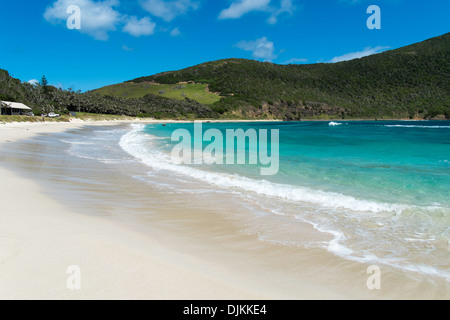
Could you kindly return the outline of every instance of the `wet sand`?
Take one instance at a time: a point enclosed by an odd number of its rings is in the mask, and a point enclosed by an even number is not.
[[[96,179],[107,182],[110,188],[96,187],[88,183],[73,181],[76,174],[67,169],[67,178],[42,178],[38,161],[28,156],[34,152],[26,143],[16,148],[10,148],[14,144],[47,133],[57,133],[65,130],[81,128],[85,123],[60,123],[56,124],[21,124],[0,126],[0,153],[7,149],[9,162],[0,162],[1,191],[0,200],[2,207],[0,218],[0,299],[449,299],[447,283],[434,284],[427,279],[382,267],[382,290],[369,290],[366,286],[368,265],[341,259],[324,250],[299,248],[261,241],[255,232],[249,231],[256,226],[245,216],[245,210],[222,198],[206,199],[195,205],[189,202],[190,194],[163,194],[156,188],[145,189],[135,181],[129,181],[119,173],[113,175],[106,169],[95,168]],[[81,290],[67,289],[68,266],[77,265],[81,271]],[[314,236],[310,226],[302,225],[299,234]],[[123,190],[134,190],[130,199]],[[153,195],[144,201],[143,193]],[[26,150],[27,157],[21,154],[20,150]],[[58,170],[67,165],[63,162]],[[102,123],[88,125],[108,125]]]

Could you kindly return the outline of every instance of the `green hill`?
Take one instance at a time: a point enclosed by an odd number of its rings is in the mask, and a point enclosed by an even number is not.
[[[417,44],[355,60],[333,64],[279,65],[242,59],[229,59],[209,62],[181,70],[162,73],[125,82],[84,93],[58,89],[47,85],[32,85],[11,77],[6,70],[0,70],[0,100],[22,102],[32,107],[35,114],[53,111],[64,113],[71,111],[106,114],[181,119],[212,118],[280,119],[288,120],[307,119],[339,119],[343,118],[380,119],[394,118],[437,119],[450,118],[450,33]]]
[[[279,65],[241,59],[229,59],[210,62],[177,71],[167,72],[131,80],[128,84],[153,83],[172,85],[182,82],[198,83],[208,85],[211,91],[219,93],[223,98],[213,104],[213,110],[226,115],[291,119],[312,118],[430,118],[441,116],[450,117],[450,33],[420,43],[355,60],[331,64],[291,65]]]
[[[157,95],[148,94],[140,98],[134,98],[126,99],[109,95],[101,95],[90,92],[84,93],[58,89],[52,86],[34,85],[21,81],[10,76],[6,70],[0,69],[0,100],[7,101],[20,102],[32,107],[34,113],[37,115],[54,111],[60,114],[67,114],[71,111],[101,114],[122,115],[134,117],[139,116],[146,117],[178,119],[217,118],[218,114],[209,107],[187,97],[183,100],[171,99]]]
[[[149,94],[158,95],[162,97],[170,98],[180,100],[185,100],[186,97],[197,101],[202,104],[209,105],[219,101],[221,97],[218,94],[210,92],[207,84],[202,84],[186,83],[174,85],[168,84],[161,84],[146,82],[133,83],[127,82],[108,86],[92,91],[95,93],[102,95],[110,95],[125,98],[141,98]]]

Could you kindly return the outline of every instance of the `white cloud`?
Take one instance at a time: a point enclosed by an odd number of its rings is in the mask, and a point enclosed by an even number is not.
[[[179,29],[178,28],[174,28],[170,33],[171,36],[174,37],[179,36],[181,33]]]
[[[123,45],[122,48],[124,51],[130,52],[134,51],[134,49],[127,46],[128,45]]]
[[[390,48],[388,47],[378,46],[373,48],[369,47],[366,48],[362,51],[349,53],[345,54],[344,55],[335,57],[328,62],[334,63],[356,59],[368,56],[375,54],[380,53]]]
[[[44,14],[44,18],[49,22],[54,24],[61,23],[65,24],[70,15],[67,12],[67,8],[73,4],[81,8],[81,27],[80,32],[87,34],[98,40],[107,40],[109,37],[108,32],[116,30],[116,26],[122,21],[122,15],[115,9],[113,8],[119,6],[119,0],[107,0],[98,2],[90,0],[58,0],[47,8]]]
[[[35,86],[39,84],[39,80],[35,79],[32,79],[27,82],[28,83]]]
[[[265,37],[260,38],[254,41],[241,41],[235,45],[243,50],[252,52],[252,57],[256,59],[261,59],[265,61],[271,61],[276,58],[275,51],[274,43],[270,41]]]
[[[308,59],[302,58],[294,58],[290,59],[280,64],[295,64],[304,63],[308,62]]]
[[[240,18],[247,13],[254,11],[268,11],[271,0],[236,0],[231,4],[229,8],[223,10],[219,15],[219,19],[235,19]]]
[[[274,24],[278,22],[278,18],[281,14],[286,13],[292,15],[296,8],[293,4],[293,0],[279,0],[277,5],[271,4],[275,1],[269,0],[234,0],[231,4],[229,8],[222,10],[219,16],[219,19],[237,19],[248,13],[255,11],[268,12],[270,16],[267,21],[270,24]]]
[[[281,0],[280,7],[280,8],[275,10],[269,18],[268,21],[269,24],[276,24],[278,21],[278,16],[284,13],[286,13],[290,15],[292,15],[295,9],[292,0]]]
[[[135,37],[146,36],[153,34],[156,26],[156,24],[149,19],[151,18],[146,17],[139,20],[139,19],[133,16],[133,17],[127,19],[127,22],[123,29],[123,32],[129,33],[131,35]]]
[[[199,2],[194,0],[173,0],[169,1],[165,0],[141,0],[141,5],[143,9],[144,9],[154,16],[164,19],[166,21],[171,21],[178,16],[186,14],[190,10],[196,10],[199,6]]]

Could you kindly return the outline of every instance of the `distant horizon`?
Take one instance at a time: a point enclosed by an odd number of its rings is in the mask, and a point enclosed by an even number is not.
[[[46,0],[32,3],[9,2],[2,5],[3,12],[8,12],[0,22],[1,30],[10,30],[3,35],[6,49],[0,52],[1,68],[9,71],[12,76],[26,82],[38,82],[43,75],[47,77],[49,84],[60,88],[87,91],[145,76],[182,69],[207,62],[233,58],[246,59],[277,64],[301,64],[332,63],[355,59],[406,46],[448,33],[450,29],[450,22],[447,15],[450,10],[450,3],[437,0],[430,0],[426,6],[417,0],[381,0],[374,2],[366,0],[339,0],[327,1],[326,5],[312,0],[145,0],[138,1],[60,0]],[[373,9],[374,4],[379,10],[379,17]]]

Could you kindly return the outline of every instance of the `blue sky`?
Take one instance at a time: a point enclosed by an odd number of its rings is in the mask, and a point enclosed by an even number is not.
[[[0,51],[0,68],[8,70],[13,76],[24,81],[39,79],[45,74],[51,84],[65,88],[84,91],[160,72],[179,69],[209,61],[227,58],[245,58],[282,64],[289,63],[301,63],[334,62],[397,48],[450,32],[450,0],[271,0],[51,0],[1,1],[0,33],[2,45]],[[367,8],[371,5],[377,5],[381,11],[381,29],[370,30],[367,26]],[[66,20],[72,15],[66,11],[71,4],[80,7],[81,29],[68,29]]]

